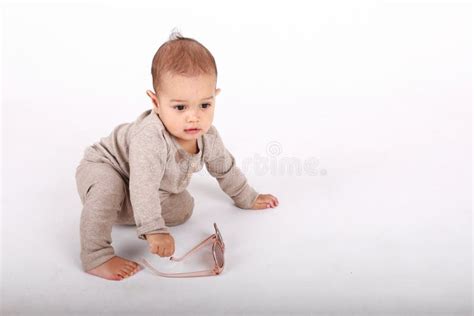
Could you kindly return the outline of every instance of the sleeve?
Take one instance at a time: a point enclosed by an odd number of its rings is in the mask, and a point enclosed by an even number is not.
[[[145,234],[154,233],[169,233],[161,214],[161,204],[159,192],[160,184],[164,174],[167,154],[165,141],[159,131],[151,129],[143,129],[130,139],[129,150],[130,182],[129,181],[130,198],[134,213],[134,217],[137,227],[137,234],[139,239],[146,239]]]
[[[246,178],[242,171],[237,167],[233,155],[226,149],[218,132],[215,129],[215,134],[216,138],[212,147],[212,152],[208,161],[206,161],[206,167],[211,176],[215,177],[220,187],[234,202],[237,207],[244,209],[250,209],[257,198],[258,194],[248,183]]]

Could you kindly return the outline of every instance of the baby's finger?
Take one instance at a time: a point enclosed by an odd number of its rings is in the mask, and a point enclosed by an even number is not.
[[[158,246],[156,246],[150,245],[150,252],[154,254],[158,254],[158,250],[159,250]]]
[[[164,257],[165,257],[166,248],[165,247],[161,247],[159,252],[159,256]]]
[[[265,209],[269,206],[266,205],[268,204],[264,202],[262,203],[257,203],[254,207],[254,209]]]
[[[271,200],[274,204],[276,207],[278,204],[279,203],[277,198],[273,196],[271,196]]]
[[[167,257],[171,257],[169,256],[173,255],[174,251],[174,249],[172,248],[168,248],[165,256]]]
[[[275,204],[272,198],[268,197],[270,198],[267,198],[265,202],[267,205],[267,207],[274,207],[275,205]]]

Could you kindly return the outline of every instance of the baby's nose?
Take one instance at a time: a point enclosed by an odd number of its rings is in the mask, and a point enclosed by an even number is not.
[[[188,118],[189,123],[190,122],[194,122],[199,120],[199,116],[197,111],[190,111]]]

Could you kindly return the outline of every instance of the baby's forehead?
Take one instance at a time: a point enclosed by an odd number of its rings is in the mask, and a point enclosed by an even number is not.
[[[169,98],[182,100],[190,98],[195,99],[197,98],[204,99],[214,96],[216,87],[216,78],[212,75],[197,75],[193,76],[175,75],[165,75],[161,81],[161,89],[159,89],[163,95]]]
[[[192,81],[208,81],[212,82],[217,80],[215,79],[217,79],[215,74],[206,73],[188,74],[184,74],[169,72],[169,71],[162,74],[160,79],[163,81],[173,82],[180,81],[187,81],[185,82]]]

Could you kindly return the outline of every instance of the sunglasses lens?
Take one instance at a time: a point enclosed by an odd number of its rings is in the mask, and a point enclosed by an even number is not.
[[[219,268],[222,268],[224,265],[224,253],[222,248],[220,244],[216,243],[215,246],[215,255]]]

